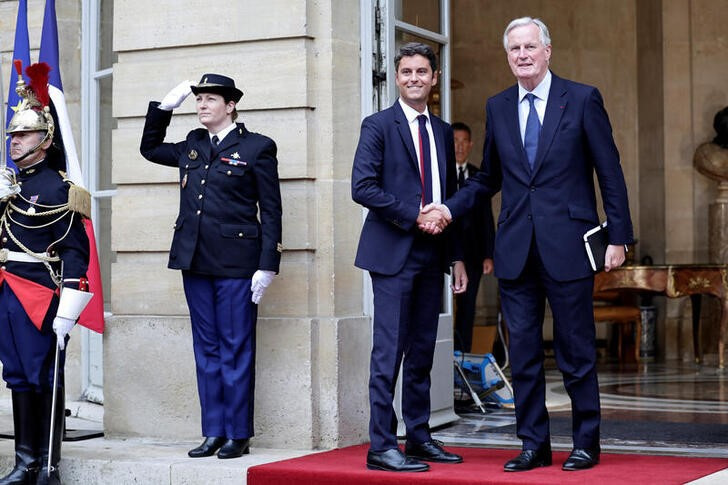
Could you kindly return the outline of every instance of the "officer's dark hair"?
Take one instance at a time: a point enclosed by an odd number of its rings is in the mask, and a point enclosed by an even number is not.
[[[231,96],[233,95],[229,95],[225,94],[227,95],[222,95],[223,97],[224,102],[226,105],[231,101],[237,104],[237,101]],[[238,115],[236,108],[235,106],[231,114],[232,120],[234,121],[237,119]]]
[[[467,132],[469,138],[472,138],[472,135],[471,130],[469,126],[463,122],[454,122],[451,126],[453,131],[458,130]]]
[[[404,57],[411,57],[417,55],[421,55],[427,58],[430,64],[433,74],[437,71],[437,58],[432,48],[426,44],[416,42],[412,42],[401,46],[397,54],[394,59],[395,69],[397,72],[401,59]]]
[[[723,148],[728,148],[728,107],[726,107],[721,110],[717,112],[714,118],[713,126],[717,134],[717,136],[713,140],[713,142]]]

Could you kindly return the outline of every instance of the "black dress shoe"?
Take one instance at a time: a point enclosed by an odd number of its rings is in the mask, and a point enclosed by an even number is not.
[[[418,461],[408,457],[397,448],[380,452],[369,451],[367,457],[367,468],[371,470],[378,470],[400,472],[423,472],[429,470],[429,465]]]
[[[405,452],[408,457],[423,461],[443,463],[460,463],[464,460],[461,456],[448,452],[442,448],[442,443],[434,440],[432,440],[419,444],[412,444],[408,441],[405,446]]]
[[[562,470],[567,471],[574,471],[588,469],[599,463],[599,450],[594,450],[578,448],[574,448],[569,456],[562,466]]]
[[[225,442],[220,449],[217,455],[219,459],[223,459],[236,458],[249,453],[249,438],[243,439],[230,439]]]
[[[193,458],[204,457],[212,456],[225,442],[225,437],[206,437],[200,446],[193,449],[188,452],[188,456]]]
[[[539,467],[551,466],[552,462],[551,451],[550,447],[546,447],[538,450],[522,450],[519,456],[506,462],[504,466],[504,471],[509,472],[527,471]]]

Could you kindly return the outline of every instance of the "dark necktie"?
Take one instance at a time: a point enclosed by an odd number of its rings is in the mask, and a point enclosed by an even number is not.
[[[462,188],[464,186],[465,182],[465,166],[461,166],[458,170],[458,178],[457,180],[458,190]]]
[[[218,145],[219,141],[219,139],[217,135],[213,135],[211,139],[211,144],[212,142],[213,147],[215,147]]]
[[[432,186],[431,158],[429,136],[426,127],[426,123],[427,117],[424,115],[419,115],[418,117],[419,126],[420,170],[423,189],[422,198],[422,205],[425,206],[433,201]]]
[[[527,156],[530,168],[533,169],[537,151],[541,125],[534,103],[535,96],[531,93],[525,94],[529,102],[529,112],[526,124],[524,139],[524,146]]]

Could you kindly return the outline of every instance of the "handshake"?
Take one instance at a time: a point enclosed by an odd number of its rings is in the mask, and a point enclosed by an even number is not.
[[[431,203],[422,208],[417,218],[417,224],[419,229],[424,232],[433,235],[440,234],[448,225],[453,220],[449,209],[443,204]]]

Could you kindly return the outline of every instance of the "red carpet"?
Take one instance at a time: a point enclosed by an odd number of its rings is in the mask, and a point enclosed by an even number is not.
[[[248,471],[247,485],[362,485],[446,484],[451,485],[502,484],[577,484],[582,485],[625,484],[654,485],[681,484],[694,480],[728,467],[728,460],[713,458],[693,458],[602,453],[600,464],[593,469],[577,472],[563,472],[560,466],[569,454],[566,452],[555,452],[553,466],[517,473],[502,472],[503,463],[517,454],[518,450],[487,449],[481,448],[447,448],[464,456],[464,463],[456,465],[431,464],[430,472],[418,473],[396,473],[367,470],[365,464],[368,445],[360,445],[252,467]]]

